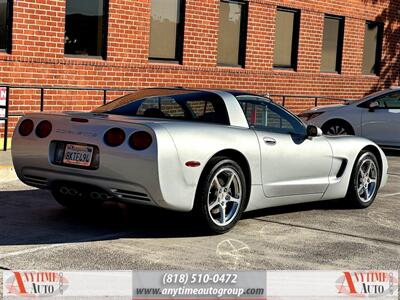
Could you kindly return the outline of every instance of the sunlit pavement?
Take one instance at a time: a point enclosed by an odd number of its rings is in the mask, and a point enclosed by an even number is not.
[[[336,202],[315,203],[263,210],[246,214],[241,222],[228,234],[216,236],[206,236],[192,223],[192,219],[187,215],[150,208],[109,203],[96,212],[75,214],[63,209],[53,200],[48,192],[30,188],[16,180],[0,184],[0,269],[91,270],[146,269],[334,269],[400,269],[400,153],[390,153],[390,177],[388,186],[381,190],[376,201],[370,208],[363,210],[346,209]]]

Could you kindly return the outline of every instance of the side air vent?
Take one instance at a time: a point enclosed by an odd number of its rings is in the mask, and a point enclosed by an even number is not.
[[[128,191],[116,189],[111,189],[112,193],[119,199],[126,200],[134,200],[150,202],[151,201],[148,195],[143,193]]]
[[[347,166],[348,161],[345,158],[342,162],[341,166],[336,176],[338,178],[342,177]]]
[[[24,179],[27,184],[30,184],[34,186],[38,186],[43,187],[47,186],[48,182],[47,178],[40,177],[36,176],[28,175],[24,175]]]

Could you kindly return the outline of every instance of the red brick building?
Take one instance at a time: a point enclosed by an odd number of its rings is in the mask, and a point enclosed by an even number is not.
[[[156,86],[174,86],[242,89],[260,93],[321,96],[344,98],[357,98],[378,89],[398,84],[400,59],[399,54],[400,30],[400,0],[256,0],[242,1],[208,0],[86,0],[0,0],[0,84],[50,86],[137,88]],[[46,90],[43,110],[90,109],[102,103],[103,92]],[[10,115],[40,110],[40,90],[26,89],[10,89]],[[312,99],[293,99],[285,104],[297,112],[314,104]],[[109,92],[106,98],[111,99],[120,93]],[[17,118],[10,119],[11,128]]]

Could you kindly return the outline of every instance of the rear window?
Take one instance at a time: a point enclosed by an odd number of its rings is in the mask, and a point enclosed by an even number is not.
[[[229,124],[229,120],[225,105],[222,99],[217,95],[211,92],[169,89],[146,89],[124,96],[113,101],[94,110],[95,113],[103,113],[128,116],[135,116],[151,118],[164,119],[184,120],[204,122],[210,123]]]

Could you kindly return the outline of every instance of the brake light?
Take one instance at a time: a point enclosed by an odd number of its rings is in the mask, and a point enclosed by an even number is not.
[[[34,124],[32,120],[30,119],[26,119],[22,121],[19,127],[19,134],[22,136],[27,136],[31,134],[34,128]]]
[[[45,138],[49,136],[52,130],[52,125],[49,121],[45,120],[39,123],[36,128],[36,135],[40,138]]]
[[[144,131],[139,131],[132,134],[129,140],[129,144],[133,149],[141,151],[147,149],[152,143],[152,136],[148,133]]]
[[[112,128],[107,131],[104,136],[104,143],[111,147],[116,147],[121,145],[125,140],[125,133],[122,129],[118,128]]]

